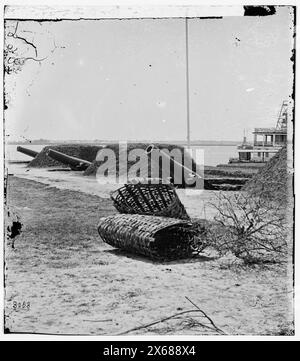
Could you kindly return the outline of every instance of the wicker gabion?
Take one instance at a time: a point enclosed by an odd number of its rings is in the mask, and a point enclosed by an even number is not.
[[[111,198],[115,207],[120,213],[131,214],[135,214],[152,215],[156,216],[176,218],[184,220],[189,220],[190,218],[187,213],[185,208],[178,197],[175,189],[172,184],[148,184],[138,183],[136,184],[126,184],[122,187],[111,193]]]
[[[193,241],[194,235],[192,224],[187,221],[171,218],[133,214],[119,214],[101,218],[98,227],[99,234],[103,241],[114,247],[123,249],[131,252],[136,253],[158,260],[170,260],[189,257],[193,251],[191,245]]]

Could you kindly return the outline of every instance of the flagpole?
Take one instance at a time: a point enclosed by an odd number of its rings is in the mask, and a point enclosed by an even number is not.
[[[188,38],[188,18],[185,18],[185,33],[186,37],[185,41],[186,51],[186,97],[187,97],[186,101],[187,121],[187,142],[188,150],[190,147],[190,108],[189,89],[189,65]]]

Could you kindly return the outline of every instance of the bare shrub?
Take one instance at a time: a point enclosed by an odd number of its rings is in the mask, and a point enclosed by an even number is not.
[[[222,256],[229,252],[249,263],[264,261],[277,261],[287,254],[287,227],[285,207],[278,203],[267,201],[264,197],[256,196],[250,196],[245,192],[230,192],[232,193],[219,192],[216,197],[216,201],[210,204],[218,211],[214,219],[215,223],[211,225],[207,232],[210,243]]]
[[[194,254],[198,255],[199,254],[203,252],[206,248],[210,246],[210,241],[208,236],[207,231],[209,228],[210,222],[207,221],[203,219],[198,219],[194,218],[192,220],[194,236],[190,243],[190,246]]]

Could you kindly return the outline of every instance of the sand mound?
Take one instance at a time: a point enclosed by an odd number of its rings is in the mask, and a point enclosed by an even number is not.
[[[287,150],[285,146],[273,157],[270,160],[262,169],[247,182],[243,189],[254,195],[261,195],[266,198],[272,200],[281,202],[285,202],[287,199],[287,197],[290,193],[289,180],[287,168]]]
[[[125,146],[116,143],[107,145],[104,149],[109,149],[114,152],[116,161],[116,175],[120,177],[127,176],[134,178],[133,176],[145,178],[152,177],[155,173],[159,178],[163,178],[161,169],[162,167],[162,162],[160,159],[160,163],[151,162],[150,156],[147,158],[145,151],[149,144],[150,143],[129,143]],[[181,158],[180,163],[184,164],[183,160],[187,158],[191,161],[187,164],[191,164],[191,169],[196,171],[196,165],[194,161],[185,150],[184,147],[171,144],[151,143],[157,148],[169,151],[170,152],[175,149],[179,152]],[[104,158],[104,160],[99,160],[99,158],[94,160],[91,166],[85,171],[85,175],[89,175],[96,176],[98,170],[101,165],[105,164],[106,167],[113,169],[114,165],[108,158]],[[130,159],[129,154],[134,149],[142,149],[147,159],[147,163],[140,158],[134,159]],[[134,171],[132,167],[138,163],[140,159],[142,166],[137,175]],[[172,166],[171,164],[170,174],[172,177],[173,171]],[[122,159],[127,159],[127,162],[119,161]]]
[[[52,149],[61,152],[70,156],[76,157],[91,162],[95,159],[98,151],[103,148],[102,146],[83,144],[63,144],[59,145],[51,145],[44,147],[40,153],[29,163],[28,167],[46,168],[47,167],[58,166],[56,167],[62,166],[66,167],[66,165],[53,159],[46,155],[47,149]]]
[[[51,167],[66,167],[66,165],[51,158],[46,154],[49,149],[52,149],[64,153],[64,154],[86,160],[92,163],[85,171],[83,175],[90,176],[99,176],[98,168],[102,165],[110,169],[115,169],[116,176],[120,178],[134,178],[138,177],[145,178],[165,178],[166,170],[170,168],[169,174],[171,178],[174,174],[174,165],[171,164],[167,169],[163,164],[164,160],[160,159],[158,163],[156,160],[151,161],[151,156],[146,154],[146,148],[151,144],[147,143],[129,143],[125,144],[114,143],[103,146],[84,144],[69,144],[51,145],[44,147],[42,151],[31,161],[28,167],[44,168]],[[183,164],[192,171],[196,171],[196,163],[184,148],[184,147],[172,144],[157,143],[153,143],[154,147],[164,150],[164,153],[175,151],[172,158],[181,164]],[[112,151],[113,157],[109,157],[99,158],[98,150],[105,150]],[[130,152],[137,149],[142,150],[138,155]],[[109,176],[109,172],[102,174],[106,177]],[[140,168],[138,172],[136,168]],[[185,171],[189,174],[189,170]],[[182,172],[182,180],[184,176]]]

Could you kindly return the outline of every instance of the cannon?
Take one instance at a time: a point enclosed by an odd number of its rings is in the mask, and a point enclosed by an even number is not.
[[[27,155],[34,158],[39,154],[39,152],[26,148],[19,146],[17,147],[17,151]]]
[[[92,163],[88,161],[71,156],[65,154],[58,151],[52,149],[48,149],[45,154],[55,160],[67,165],[73,170],[80,171],[86,170]]]
[[[153,159],[153,161],[158,164],[158,169],[160,169],[160,176],[163,178],[168,178],[172,183],[186,187],[195,187],[195,186],[199,189],[203,189],[204,179],[203,175],[199,170],[196,164],[189,154],[178,148],[179,153],[176,155],[180,155],[177,160],[175,153],[172,155],[166,150],[158,148],[154,144],[150,144],[145,150],[146,153],[149,157],[151,154],[151,163]],[[187,159],[188,166],[184,164]]]

